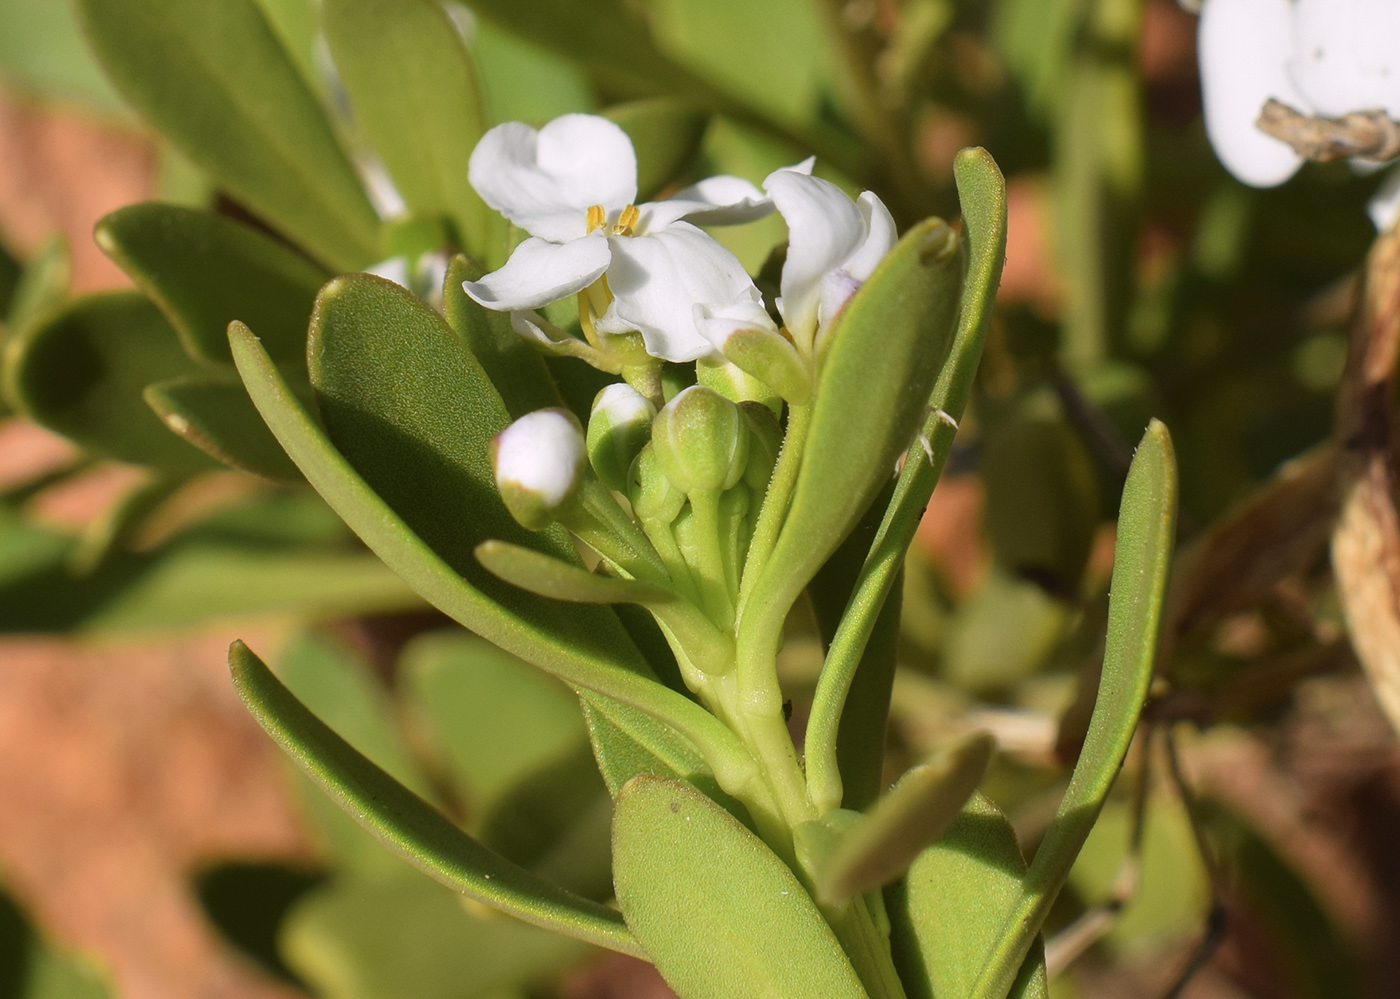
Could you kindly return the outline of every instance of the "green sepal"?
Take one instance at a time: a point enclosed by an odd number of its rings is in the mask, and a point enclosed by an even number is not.
[[[120,94],[220,187],[331,266],[349,271],[375,261],[380,222],[320,105],[255,0],[78,0],[77,7],[92,49]]]
[[[746,999],[755,995],[783,999],[818,996],[828,999],[867,999],[865,990],[825,920],[789,868],[757,837],[716,804],[684,783],[644,774],[628,782],[617,798],[613,831],[614,877],[618,901],[630,927],[669,985],[684,999]]]
[[[235,318],[258,331],[270,355],[279,363],[299,367],[304,363],[306,330],[318,289],[332,275],[305,257],[251,227],[210,211],[169,204],[150,202],[126,206],[100,219],[94,230],[94,241],[167,316],[191,357],[211,363],[230,364],[227,327]]]
[[[234,642],[228,656],[235,689],[261,726],[327,794],[394,852],[436,880],[476,900],[538,926],[634,956],[646,956],[617,912],[558,888],[486,849],[364,756],[312,714],[242,642]]]
[[[844,832],[840,844],[814,876],[819,899],[828,904],[839,904],[883,886],[900,876],[924,848],[944,834],[952,826],[982,780],[996,744],[990,736],[979,731],[949,747],[930,762],[910,769],[866,815]]]
[[[145,401],[170,430],[225,465],[276,481],[301,482],[302,476],[260,417],[243,386],[233,376],[205,375],[188,375],[148,385],[143,393]]]

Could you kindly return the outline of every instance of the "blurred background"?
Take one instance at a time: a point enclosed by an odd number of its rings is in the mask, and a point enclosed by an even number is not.
[[[972,412],[909,557],[889,751],[891,776],[970,727],[991,729],[1002,750],[985,790],[1011,817],[1028,852],[1049,822],[1079,747],[1097,679],[1118,495],[1134,442],[1152,415],[1171,426],[1183,475],[1181,546],[1158,686],[1128,764],[1051,920],[1054,999],[1105,997],[1386,997],[1400,980],[1400,762],[1393,731],[1353,656],[1326,551],[1336,514],[1333,418],[1360,268],[1375,234],[1364,205],[1381,178],[1314,164],[1282,188],[1257,192],[1230,179],[1212,153],[1201,123],[1193,14],[1165,0],[638,0],[625,6],[668,59],[730,96],[726,108],[699,117],[684,178],[728,171],[755,180],[814,151],[832,180],[881,193],[903,225],[931,212],[956,217],[951,158],[963,145],[987,146],[1008,178],[1010,221],[1006,270]],[[0,431],[0,999],[324,996],[333,999],[669,996],[651,968],[477,912],[385,853],[298,777],[245,712],[226,678],[226,647],[240,637],[275,663],[287,684],[360,749],[509,856],[595,897],[608,898],[607,801],[571,694],[431,612],[360,546],[309,488],[206,465],[143,459],[110,439],[143,404],[142,385],[82,343],[54,361],[82,384],[82,398],[46,427],[20,416],[8,381]],[[0,315],[11,343],[80,297],[131,284],[92,240],[93,224],[119,206],[157,197],[261,224],[131,111],[103,77],[65,0],[0,0]],[[543,120],[641,97],[627,37],[579,53],[490,3],[447,6],[475,58],[494,120]],[[257,0],[353,148],[355,124],[338,98],[314,0]],[[814,620],[795,613],[780,665],[799,729],[823,651]],[[756,273],[784,232],[777,217],[717,234]]]

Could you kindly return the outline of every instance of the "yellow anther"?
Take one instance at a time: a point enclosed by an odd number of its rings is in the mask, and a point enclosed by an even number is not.
[[[587,227],[586,232],[590,233],[604,226],[605,222],[605,214],[603,206],[599,204],[591,206],[587,209],[586,220]]]
[[[640,216],[640,210],[634,205],[629,205],[621,212],[613,229],[614,235],[631,236]]]

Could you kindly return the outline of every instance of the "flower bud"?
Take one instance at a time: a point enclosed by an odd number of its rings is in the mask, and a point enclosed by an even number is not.
[[[611,489],[621,492],[627,492],[629,471],[633,462],[651,437],[651,424],[656,415],[656,408],[647,398],[625,383],[614,383],[605,387],[594,399],[588,424],[586,441],[589,460],[601,481]]]
[[[724,490],[735,484],[743,474],[748,457],[749,436],[746,424],[737,406],[714,391],[700,386],[693,386],[683,391],[662,409],[652,426],[652,445],[664,473],[676,488],[687,494],[701,490]]]
[[[686,501],[686,495],[675,487],[662,470],[654,448],[647,443],[632,464],[628,479],[628,495],[635,514],[641,520],[670,524],[677,518]]]
[[[759,403],[748,402],[739,404],[750,433],[749,455],[743,476],[746,485],[760,498],[765,493],[782,445],[783,432],[777,418],[769,408]]]
[[[491,454],[498,490],[507,508],[519,523],[531,530],[540,530],[559,519],[559,515],[572,504],[583,482],[585,467],[585,442],[582,427],[573,413],[560,409],[542,409],[528,414],[512,423],[492,440]]]

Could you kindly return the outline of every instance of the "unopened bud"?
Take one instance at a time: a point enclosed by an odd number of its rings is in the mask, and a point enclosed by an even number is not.
[[[629,472],[628,495],[633,511],[640,520],[669,524],[677,518],[686,502],[686,495],[671,482],[662,469],[654,448],[648,442],[634,461]]]
[[[558,520],[560,514],[572,504],[583,482],[586,455],[583,429],[573,414],[561,409],[543,409],[521,417],[492,439],[491,452],[497,487],[504,503],[516,520],[528,529],[539,530]]]
[[[700,490],[724,490],[735,484],[743,474],[748,456],[749,435],[746,424],[737,406],[717,393],[701,386],[693,386],[683,391],[662,409],[653,424],[652,445],[663,471],[676,487],[687,494]]]
[[[781,426],[771,410],[759,403],[744,403],[739,406],[750,431],[750,444],[748,458],[743,476],[746,485],[760,497],[765,493],[781,448],[783,435]]]
[[[647,398],[625,383],[615,383],[607,386],[595,397],[589,419],[586,441],[589,460],[601,481],[611,489],[621,492],[627,492],[629,471],[633,462],[650,439],[652,421],[656,415],[656,408]]]

